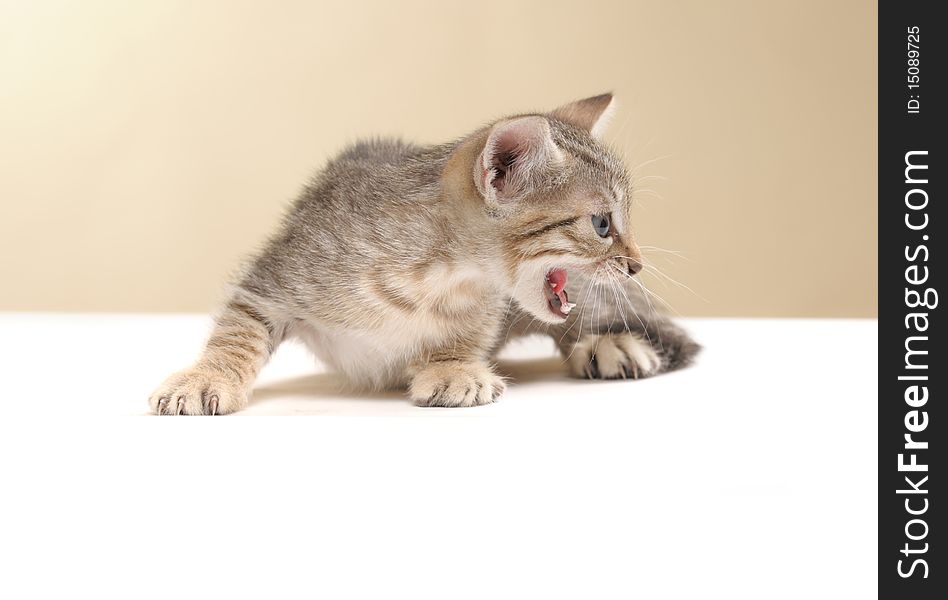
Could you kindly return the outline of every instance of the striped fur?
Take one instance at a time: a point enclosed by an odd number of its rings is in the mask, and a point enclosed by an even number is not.
[[[276,347],[289,337],[302,339],[322,361],[343,373],[356,388],[403,388],[421,406],[471,406],[495,401],[505,388],[490,362],[505,340],[528,333],[551,335],[558,342],[572,374],[579,376],[648,375],[687,364],[698,347],[665,317],[654,312],[621,274],[634,272],[641,260],[632,232],[630,178],[621,161],[595,137],[612,99],[604,94],[546,113],[503,118],[453,143],[425,147],[389,140],[360,141],[329,162],[305,188],[278,230],[237,279],[197,364],[168,378],[149,399],[152,410],[159,414],[222,414],[238,410],[247,404],[254,379]],[[570,301],[581,304],[566,320],[552,312],[546,296],[548,274],[553,268],[567,270]],[[607,239],[595,234],[590,215],[610,213],[613,225]],[[610,293],[586,293],[594,288],[610,289]]]

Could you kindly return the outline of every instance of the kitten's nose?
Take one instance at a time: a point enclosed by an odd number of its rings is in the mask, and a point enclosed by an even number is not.
[[[641,271],[643,266],[640,260],[626,260],[628,274],[631,276],[637,275],[636,274]]]
[[[625,245],[623,254],[621,256],[625,261],[627,272],[630,277],[635,275],[643,269],[644,264],[640,250],[634,242],[629,241]]]

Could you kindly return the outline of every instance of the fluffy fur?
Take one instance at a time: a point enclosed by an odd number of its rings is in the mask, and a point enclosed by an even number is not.
[[[150,397],[150,406],[157,414],[225,414],[246,406],[254,379],[276,347],[290,336],[303,340],[320,359],[363,388],[404,388],[420,406],[475,406],[495,401],[504,392],[504,383],[490,363],[504,341],[520,335],[541,334],[554,337],[572,376],[595,378],[640,378],[687,365],[699,348],[682,330],[651,308],[630,279],[643,266],[632,232],[631,182],[623,163],[596,138],[613,101],[609,93],[573,103],[548,113],[506,117],[454,143],[425,147],[389,140],[359,142],[330,161],[299,196],[276,234],[236,281],[198,363],[170,377]],[[568,315],[558,314],[548,289],[554,269],[566,273],[571,302],[579,306]],[[591,222],[592,215],[610,215],[609,235],[601,238]]]

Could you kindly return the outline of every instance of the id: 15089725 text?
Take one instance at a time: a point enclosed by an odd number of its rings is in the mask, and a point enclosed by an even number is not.
[[[907,85],[909,92],[909,98],[907,102],[907,112],[910,114],[918,114],[920,110],[920,28],[917,26],[912,26],[907,28]]]

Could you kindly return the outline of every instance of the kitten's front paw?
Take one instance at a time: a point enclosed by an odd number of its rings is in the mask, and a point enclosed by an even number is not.
[[[246,406],[248,400],[246,390],[231,378],[215,370],[195,367],[175,374],[168,378],[149,398],[149,405],[154,413],[160,415],[210,415],[227,414],[241,409]]]
[[[657,373],[661,366],[661,359],[649,343],[636,334],[627,332],[616,334],[592,335],[584,336],[576,345],[569,358],[569,370],[574,377],[598,379],[636,379],[650,376]]]
[[[503,393],[505,386],[503,379],[495,374],[488,365],[476,362],[447,361],[429,364],[417,373],[412,380],[409,391],[410,396],[416,405],[428,407],[467,407],[488,404],[494,401]]]

